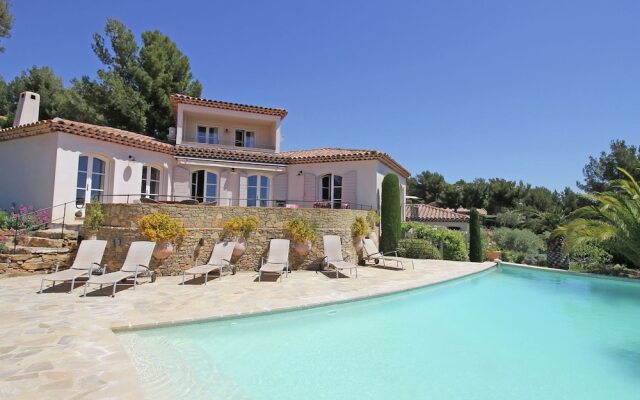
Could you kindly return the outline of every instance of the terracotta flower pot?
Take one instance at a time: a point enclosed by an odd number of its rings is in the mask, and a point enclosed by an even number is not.
[[[153,257],[159,260],[163,260],[167,258],[173,253],[174,249],[173,244],[167,241],[159,241],[161,242],[157,242],[153,252]]]
[[[234,249],[232,255],[235,257],[239,257],[245,253],[246,249],[246,242],[244,238],[240,237],[241,238],[235,238],[231,241],[235,242]]]
[[[309,241],[308,242],[298,243],[295,244],[295,250],[298,255],[302,257],[303,257],[307,256],[312,247],[312,243],[313,242]]]
[[[353,245],[355,249],[355,250],[359,252],[363,248],[364,244],[363,241],[363,237],[359,236],[353,238]]]
[[[501,257],[501,251],[488,251],[487,254],[488,259],[491,261],[498,259]]]

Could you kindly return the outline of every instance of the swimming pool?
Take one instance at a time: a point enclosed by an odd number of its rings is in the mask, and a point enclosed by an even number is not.
[[[640,399],[640,283],[605,279],[505,266],[472,277],[398,294],[368,300],[283,313],[130,332],[119,334],[143,380],[149,398],[312,399]]]

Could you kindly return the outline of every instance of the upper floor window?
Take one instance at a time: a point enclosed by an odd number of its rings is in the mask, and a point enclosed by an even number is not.
[[[160,190],[160,170],[156,168],[148,166],[143,166],[142,172],[141,191],[141,195],[150,199],[157,200]]]
[[[235,146],[240,147],[248,147],[252,148],[255,147],[255,132],[251,131],[243,130],[236,130],[235,135]]]
[[[191,194],[192,198],[201,202],[216,202],[217,200],[218,176],[214,173],[203,170],[199,170],[192,173],[192,181]]]
[[[212,127],[198,126],[197,131],[197,142],[204,144],[218,144],[218,127]]]

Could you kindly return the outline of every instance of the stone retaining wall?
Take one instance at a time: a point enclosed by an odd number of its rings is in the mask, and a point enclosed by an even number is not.
[[[284,226],[287,221],[296,216],[301,216],[317,222],[319,237],[307,257],[299,257],[293,250],[293,242],[290,253],[291,269],[316,269],[322,259],[323,252],[322,235],[331,234],[341,236],[343,243],[343,255],[357,262],[357,256],[353,247],[350,231],[350,227],[356,216],[366,216],[366,211],[352,210],[266,208],[240,207],[221,207],[202,205],[136,204],[104,204],[103,208],[105,219],[104,226],[98,231],[97,238],[108,240],[103,262],[107,263],[109,271],[117,270],[124,260],[129,244],[134,240],[145,240],[140,236],[135,222],[144,215],[159,211],[183,222],[187,235],[175,249],[174,253],[165,260],[152,260],[152,268],[160,275],[176,275],[193,266],[196,259],[200,265],[207,261],[214,245],[222,235],[222,223],[233,216],[257,216],[260,221],[258,230],[252,234],[247,241],[247,251],[240,257],[231,261],[239,270],[254,270],[260,266],[260,258],[267,255],[269,238],[287,238],[288,233]],[[202,237],[203,245],[198,244]]]

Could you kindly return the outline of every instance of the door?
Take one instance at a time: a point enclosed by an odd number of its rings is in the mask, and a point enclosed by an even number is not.
[[[78,163],[77,185],[76,192],[76,204],[80,208],[94,200],[102,201],[104,193],[106,173],[106,162],[99,158],[86,155],[80,155]]]
[[[247,178],[247,206],[254,206],[265,207],[269,206],[269,191],[270,181],[269,177],[260,175],[252,175]]]

